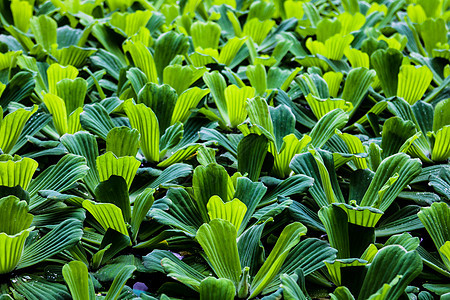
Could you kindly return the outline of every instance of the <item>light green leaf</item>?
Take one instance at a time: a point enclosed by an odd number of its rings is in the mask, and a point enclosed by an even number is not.
[[[185,91],[179,96],[174,109],[171,121],[171,125],[172,125],[179,121],[183,123],[188,119],[191,114],[191,109],[196,108],[201,99],[209,93],[209,89],[201,89],[197,87],[193,87]]]
[[[307,102],[317,119],[322,118],[325,114],[338,108],[346,112],[353,110],[353,106],[352,103],[345,100],[339,99],[321,99],[312,95],[313,94],[308,94],[306,97]]]
[[[135,157],[139,149],[139,141],[140,135],[138,130],[129,128],[130,127],[122,126],[120,127],[114,127],[108,134],[106,138],[106,152],[112,152],[116,157],[130,156]]]
[[[77,261],[72,261],[69,263],[64,265],[62,269],[62,273],[71,293],[73,300],[86,300],[90,299],[89,294],[89,275],[87,267],[83,262]]]
[[[47,15],[43,14],[38,17],[36,16],[31,18],[30,23],[31,30],[38,45],[42,45],[44,49],[50,52],[53,44],[56,44],[57,40],[57,25],[56,21]]]
[[[124,109],[130,121],[131,126],[139,131],[140,135],[140,141],[141,149],[147,161],[152,162],[159,162],[159,142],[160,134],[159,129],[158,120],[155,114],[151,108],[147,107],[143,104],[133,104],[131,99],[124,102]]]
[[[124,46],[124,51],[129,52],[133,61],[135,66],[139,68],[147,77],[148,81],[151,82],[158,83],[158,78],[156,66],[155,61],[152,55],[147,47],[140,41],[136,42],[128,41]]]
[[[223,278],[217,279],[213,277],[208,277],[200,283],[200,290],[199,288],[200,296],[200,300],[214,300],[218,299],[229,300],[233,300],[235,296],[236,291],[232,281],[228,280],[229,279]]]
[[[119,299],[120,294],[126,283],[136,269],[136,267],[134,266],[128,265],[123,267],[114,279],[108,292],[105,298],[103,299],[108,300],[114,300]]]
[[[398,75],[398,81],[397,96],[404,98],[411,105],[415,103],[422,98],[424,94],[429,86],[433,78],[433,74],[427,66],[423,66],[418,68],[412,65],[404,65],[400,67],[400,71]]]
[[[139,167],[140,163],[136,158],[128,156],[122,157],[117,158],[112,152],[108,152],[103,155],[97,157],[96,162],[97,168],[99,175],[100,181],[104,181],[108,179],[111,175],[115,175],[123,177],[126,180],[128,188],[129,189]]]
[[[199,166],[195,168],[192,183],[194,193],[194,197],[201,215],[204,222],[208,222],[210,220],[207,209],[207,204],[211,197],[215,195],[219,196],[222,199],[228,200],[228,186],[229,176],[224,167],[217,164],[210,164],[206,166]]]
[[[241,268],[236,240],[237,235],[236,228],[228,221],[220,219],[214,219],[208,224],[203,224],[197,232],[196,238],[197,240],[204,250],[215,273],[220,278],[225,278],[231,280],[236,287],[239,283],[239,279],[241,272]]]
[[[28,205],[26,201],[20,200],[16,197],[12,195],[5,197],[0,199],[0,232],[10,236],[18,234],[25,230],[29,228],[33,220],[33,215],[28,213]]]
[[[23,108],[21,108],[7,115],[3,118],[3,111],[0,107],[0,113],[2,116],[0,116],[0,149],[5,153],[9,153],[12,149],[19,138],[21,134],[26,123],[30,118],[37,110],[37,106],[35,104],[30,111]]]
[[[386,97],[391,97],[397,95],[398,83],[398,75],[402,62],[403,56],[400,51],[391,48],[386,50],[380,49],[374,52],[371,56],[371,61],[379,79],[384,93]]]
[[[25,190],[27,189],[32,177],[38,166],[38,163],[34,160],[30,158],[19,158],[17,159],[2,161],[0,161],[0,185],[10,187],[20,186]]]
[[[231,201],[225,203],[217,196],[212,196],[208,202],[207,206],[208,214],[211,220],[216,219],[221,219],[229,221],[230,223],[234,225],[237,231],[239,230],[241,224],[246,213],[247,209],[246,205],[236,198]]]
[[[301,236],[306,234],[307,228],[300,223],[294,222],[284,228],[273,249],[261,268],[253,279],[250,288],[250,298],[257,296],[277,274],[289,253],[289,252],[295,245],[299,243]]]
[[[95,203],[89,200],[85,200],[83,203],[83,207],[92,214],[92,215],[100,224],[105,230],[105,231],[109,228],[113,229],[127,236],[128,236],[128,232],[126,227],[121,209],[116,206],[116,205],[108,203]]]
[[[253,98],[255,94],[255,90],[251,87],[247,87],[247,86],[240,88],[235,85],[230,85],[225,89],[224,93],[228,114],[230,121],[229,126],[233,127],[233,128],[242,123],[247,117],[247,113],[245,109],[246,103],[248,98]]]

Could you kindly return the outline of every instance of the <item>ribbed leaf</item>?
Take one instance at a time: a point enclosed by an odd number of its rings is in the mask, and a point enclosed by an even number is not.
[[[147,83],[138,93],[138,98],[137,103],[144,103],[147,107],[151,108],[157,117],[160,130],[160,133],[163,134],[166,130],[166,128],[170,126],[177,100],[178,97],[177,94],[173,88],[166,84],[162,85],[158,85],[154,83]]]
[[[103,181],[96,186],[95,190],[96,200],[103,203],[110,203],[115,205],[121,209],[125,222],[130,223],[131,213],[131,208],[130,204],[127,184],[124,178],[115,175],[111,175],[107,180]]]
[[[207,210],[207,204],[210,198],[215,195],[219,196],[222,199],[228,200],[228,185],[229,177],[224,167],[220,165],[216,164],[210,164],[206,166],[199,166],[195,168],[192,183],[193,188],[194,192],[194,197],[201,215],[204,222],[208,222],[209,218]]]
[[[117,205],[106,203],[100,203],[102,204],[92,202],[86,199],[83,203],[83,207],[92,214],[92,215],[100,224],[105,230],[105,231],[109,228],[113,229],[127,236],[128,236],[128,232],[126,227],[121,209],[116,206]]]
[[[77,261],[73,261],[64,265],[62,269],[62,273],[71,293],[73,300],[86,300],[90,299],[89,294],[89,277],[88,270],[86,266],[83,262]]]
[[[268,143],[267,139],[264,135],[250,134],[241,139],[238,145],[238,171],[243,174],[248,172],[248,177],[253,181],[257,181],[259,177],[267,152],[268,148]]]
[[[306,276],[325,266],[324,260],[335,260],[337,250],[332,248],[327,242],[314,238],[308,238],[297,245],[291,250],[284,263],[279,271],[279,274],[285,274],[290,276],[294,274],[297,269],[302,269],[304,275]],[[282,280],[282,279],[276,275],[264,290],[264,293],[276,290]]]
[[[236,56],[238,52],[244,44],[246,42],[247,38],[242,38],[234,37],[230,39],[229,39],[225,45],[222,48],[219,55],[218,62],[225,65],[229,66],[233,60]]]
[[[212,196],[208,202],[207,207],[208,213],[211,220],[216,219],[221,219],[229,221],[230,223],[234,225],[237,231],[239,230],[241,224],[246,213],[247,209],[246,205],[236,198],[231,201],[225,203],[217,196]]]
[[[313,94],[308,94],[306,97],[307,102],[317,119],[321,118],[326,114],[331,111],[338,108],[346,112],[353,110],[353,105],[345,100],[339,99],[321,99],[312,95]]]
[[[258,96],[263,96],[267,88],[267,77],[265,68],[262,64],[258,64],[254,66],[248,66],[246,72],[246,74],[253,88],[254,87]]]
[[[246,119],[247,115],[245,108],[246,103],[248,98],[253,98],[255,94],[255,90],[251,87],[244,87],[240,88],[235,85],[230,85],[225,89],[224,94],[225,99],[228,112],[228,115],[230,119],[230,123],[228,124],[232,127],[235,127],[241,123]]]
[[[220,278],[225,278],[231,280],[237,287],[241,272],[241,268],[236,240],[237,235],[236,228],[228,221],[220,219],[214,219],[208,224],[203,224],[197,232],[196,238],[197,240],[204,250],[215,273]]]
[[[108,292],[104,299],[107,300],[114,300],[119,299],[120,294],[126,283],[136,269],[136,267],[134,266],[128,265],[123,267],[114,279]]]
[[[340,131],[336,131],[337,135],[344,141],[348,148],[350,153],[353,154],[359,154],[364,153],[366,152],[364,147],[362,144],[361,140],[357,137],[353,135],[346,133],[341,133]],[[358,169],[367,169],[368,167],[366,162],[366,158],[360,158],[356,157],[353,161]],[[355,199],[350,199],[353,200]]]
[[[201,89],[197,87],[193,87],[185,91],[179,96],[177,101],[175,105],[171,121],[171,125],[179,121],[183,123],[188,119],[191,113],[191,109],[196,108],[201,99],[209,93],[209,89]]]
[[[209,73],[205,73],[203,76],[203,80],[210,90],[213,98],[215,102],[221,116],[224,121],[228,124],[230,121],[228,114],[227,105],[225,98],[225,94],[224,91],[227,86],[224,77],[217,71]]]
[[[431,158],[434,161],[443,161],[447,160],[450,156],[450,125],[446,125],[437,131],[435,135],[434,143]]]
[[[348,218],[348,222],[357,225],[367,227],[375,227],[380,218],[383,216],[383,212],[377,209],[370,207],[354,207],[348,204],[342,203],[339,204],[335,203],[333,205],[337,206],[344,210],[347,214]]]
[[[219,41],[221,33],[221,27],[216,23],[210,21],[206,23],[200,22],[196,22],[191,25],[190,29],[193,43],[195,48],[200,47],[205,49],[208,48],[218,49]]]
[[[130,156],[135,157],[139,149],[139,141],[140,135],[137,129],[131,129],[125,126],[120,127],[114,127],[108,134],[106,138],[106,152],[112,152],[116,157]]]
[[[35,38],[37,43],[43,46],[44,49],[50,52],[53,44],[56,44],[57,40],[57,22],[50,17],[46,15],[41,15],[38,17],[32,17],[30,21],[30,26]]]
[[[351,258],[348,259],[338,259],[330,261],[328,259],[324,262],[333,283],[338,286],[342,286],[345,285],[346,281],[353,281],[353,284],[357,283],[363,279],[361,278],[346,278],[349,272],[352,276],[359,275],[359,276],[363,275],[364,268],[367,264],[367,261],[361,259]]]
[[[437,202],[428,207],[422,208],[418,215],[419,219],[423,224],[431,237],[437,249],[439,250],[445,245],[447,241],[450,241],[450,208],[447,204],[442,202],[438,203]],[[440,253],[441,257],[445,264],[446,261],[445,256],[441,251]],[[448,263],[448,257],[447,260]]]
[[[159,142],[160,134],[159,129],[158,120],[155,114],[151,108],[147,107],[142,103],[136,105],[132,103],[132,100],[127,100],[124,104],[124,109],[128,117],[129,117],[131,126],[139,131],[140,135],[141,135],[140,140],[141,149],[147,161],[152,162],[159,162]]]
[[[66,134],[59,139],[64,146],[69,152],[86,158],[87,165],[89,169],[84,181],[92,193],[100,181],[99,176],[96,166],[96,159],[98,156],[98,148],[96,140],[94,136],[86,132],[79,132],[72,135]]]
[[[25,33],[29,31],[28,30],[30,26],[30,20],[33,15],[33,6],[27,1],[26,1],[15,0],[11,2],[11,10],[14,22],[14,26],[18,28],[20,30]]]
[[[0,185],[3,186],[12,187],[19,186],[26,190],[32,178],[32,177],[38,166],[38,164],[35,160],[28,158],[23,158],[19,160],[12,160],[0,161]]]
[[[23,255],[20,260],[19,264],[16,268],[24,268],[39,263],[44,260],[51,257],[56,254],[75,245],[80,240],[83,233],[82,228],[82,222],[76,219],[67,219],[55,227],[43,237],[29,246],[25,248]]]
[[[342,95],[342,99],[351,102],[353,105],[353,109],[349,116],[351,116],[356,112],[366,95],[376,76],[376,72],[367,68],[359,68],[353,69],[348,73]]]
[[[53,64],[47,69],[48,85],[48,92],[54,95],[59,96],[57,93],[57,83],[64,79],[74,80],[77,76],[78,75],[78,71],[75,67],[71,66],[69,66],[65,67],[58,64]]]
[[[250,298],[257,296],[271,281],[278,273],[290,251],[295,245],[299,243],[301,236],[306,234],[307,228],[300,223],[294,222],[284,228],[273,249],[261,268],[253,279],[250,288]]]
[[[422,272],[422,262],[418,252],[408,252],[399,246],[387,246],[380,250],[375,257],[369,268],[360,292],[358,299],[367,299],[380,288],[385,284],[390,284],[399,274],[400,276],[398,283],[393,286],[388,292],[385,299],[398,299],[401,295],[408,284]]]
[[[257,18],[251,18],[253,19],[248,19],[243,28],[243,34],[248,37],[252,39],[252,41],[256,43],[258,45],[260,45],[267,36],[275,24],[275,21],[274,21],[270,19],[262,21],[261,21]]]
[[[115,126],[106,110],[100,103],[95,103],[90,105],[85,105],[84,110],[80,115],[80,121],[82,128],[100,136],[101,138],[105,140],[108,134]]]
[[[398,75],[398,81],[397,96],[404,98],[411,105],[415,103],[422,98],[424,94],[429,86],[433,78],[433,74],[427,66],[423,66],[418,68],[412,65],[405,65],[400,67],[400,71]]]
[[[38,195],[38,192],[42,190],[51,190],[57,192],[63,192],[72,187],[74,183],[84,178],[89,170],[85,158],[71,154],[67,154],[59,160],[57,164],[49,167],[39,174],[30,184],[27,190],[30,195],[30,209],[36,208],[43,204],[46,200]]]
[[[22,255],[24,247],[25,242],[29,234],[33,228],[29,228],[18,233],[14,235],[8,235],[2,231],[0,234],[0,274],[6,274],[10,272],[15,269]]]
[[[129,189],[139,167],[140,163],[136,158],[129,156],[121,157],[117,158],[112,152],[108,152],[103,155],[97,157],[96,162],[97,168],[99,175],[100,181],[104,181],[108,179],[111,175],[115,175],[123,177],[126,180],[128,188]]]
[[[83,106],[86,95],[88,85],[86,80],[81,78],[77,78],[73,80],[69,79],[63,79],[56,84],[56,93],[60,98],[64,99],[65,107],[66,105],[66,110],[69,115],[78,108]]]
[[[147,77],[148,81],[151,82],[158,83],[158,78],[156,66],[154,59],[148,48],[141,42],[136,42],[128,41],[124,46],[125,52],[129,52],[133,61],[135,66],[139,68]]]
[[[182,66],[178,64],[172,65],[167,66],[164,70],[164,83],[172,87],[176,92],[179,95],[187,89],[195,82],[202,77],[203,74],[207,71],[205,67],[197,68],[191,65],[186,66]],[[181,77],[184,80],[180,80]]]
[[[309,135],[312,139],[311,142],[313,146],[319,148],[323,146],[330,137],[334,134],[336,129],[340,129],[344,127],[348,120],[348,115],[341,109],[336,109],[329,112],[322,117],[317,123],[312,130]]]
[[[163,81],[163,71],[166,66],[178,55],[185,55],[189,47],[188,38],[182,34],[179,34],[173,31],[169,31],[159,36],[155,43],[154,49],[155,48],[154,56],[158,77],[162,83]]]
[[[367,190],[360,204],[362,206],[372,206],[384,211],[388,208],[398,195],[421,171],[421,163],[416,159],[411,159],[406,154],[398,153],[383,160],[377,170],[372,181]],[[388,187],[384,194],[381,203],[378,202],[378,193],[386,183],[394,174],[398,174],[398,179],[392,185]]]
[[[154,195],[155,189],[147,188],[140,194],[136,198],[134,202],[131,218],[131,226],[132,238],[135,242],[141,224],[153,204],[154,200],[153,193]]]
[[[274,165],[272,170],[277,177],[283,178],[287,177],[291,171],[290,166],[289,168],[290,163],[295,155],[301,153],[304,148],[308,145],[311,139],[308,135],[304,135],[300,140],[293,134],[289,134],[283,138],[283,143],[279,152],[279,153],[274,155]]]
[[[33,215],[28,213],[28,206],[26,201],[21,201],[16,197],[12,195],[0,199],[0,232],[9,235],[16,235],[29,228],[33,220]]]
[[[31,111],[21,108],[13,112],[8,114],[4,119],[2,115],[0,118],[0,149],[5,153],[9,153],[12,149],[16,143],[19,138],[26,123],[30,118],[37,110],[37,106],[33,106]],[[0,113],[3,114],[3,110],[0,108]]]
[[[233,282],[227,279],[223,278],[217,279],[213,277],[208,277],[201,282],[199,291],[201,300],[213,300],[218,299],[229,300],[233,300],[236,292]]]
[[[391,97],[397,95],[398,83],[398,75],[400,68],[402,64],[403,55],[398,50],[392,49],[385,50],[381,49],[374,52],[371,56],[371,61],[379,79],[384,93],[386,97]]]

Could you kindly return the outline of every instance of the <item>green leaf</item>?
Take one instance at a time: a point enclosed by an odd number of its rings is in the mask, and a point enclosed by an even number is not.
[[[190,29],[193,43],[195,48],[200,47],[204,49],[209,48],[218,49],[219,41],[221,33],[221,27],[216,23],[210,21],[206,23],[200,22],[196,22],[191,25]]]
[[[123,267],[123,268],[114,279],[108,292],[105,298],[105,300],[115,300],[119,298],[120,294],[126,283],[136,269],[136,268],[137,267],[128,265]]]
[[[200,296],[200,300],[213,300],[218,299],[229,300],[233,300],[236,292],[233,282],[225,278],[217,279],[213,277],[208,277],[200,283],[200,290],[199,288]]]
[[[197,87],[193,87],[185,91],[179,96],[177,101],[175,105],[171,121],[171,125],[179,121],[183,123],[188,119],[191,114],[191,109],[196,108],[201,99],[209,93],[209,89],[201,89]]]
[[[249,118],[252,124],[259,125],[259,128],[265,130],[264,134],[269,138],[274,139],[274,128],[271,116],[269,112],[269,107],[265,99],[259,97],[255,97],[247,101],[246,109],[248,113]]]
[[[5,153],[10,153],[14,146],[18,140],[26,123],[30,118],[37,110],[37,106],[33,106],[31,111],[21,108],[13,112],[8,114],[4,119],[2,115],[0,118],[0,149]],[[0,113],[3,114],[3,110],[0,109]]]
[[[334,291],[333,294],[330,294],[332,300],[354,300],[354,298],[350,291],[347,287],[343,286],[339,286],[341,287],[337,287]]]
[[[390,48],[386,50],[380,49],[374,52],[371,56],[371,61],[379,79],[384,93],[386,97],[391,97],[397,95],[398,83],[398,75],[400,68],[402,64],[403,55],[398,50]]]
[[[294,222],[284,228],[273,249],[261,268],[253,279],[250,288],[250,298],[257,296],[270,282],[277,274],[289,253],[290,250],[297,244],[298,244],[302,235],[306,234],[307,228],[300,223]]]
[[[383,150],[383,154],[382,152],[384,158],[388,157],[399,152],[404,143],[412,136],[416,133],[416,128],[413,122],[409,121],[404,121],[398,117],[392,117],[385,121],[383,127],[381,147]]]
[[[446,125],[440,129],[436,132],[435,137],[431,159],[434,161],[443,161],[447,160],[450,156],[450,125]]]
[[[98,135],[103,139],[106,140],[108,134],[115,126],[106,110],[102,105],[98,103],[93,104],[84,106],[84,111],[80,115],[80,121],[82,128]]]
[[[434,109],[434,114],[432,130],[435,132],[447,125],[450,125],[450,100],[446,99],[441,101],[437,103]]]
[[[437,249],[439,250],[445,245],[447,241],[450,241],[450,232],[446,229],[450,228],[450,209],[446,203],[442,202],[438,203],[437,202],[428,207],[422,208],[420,212],[417,214],[420,220],[431,237]],[[444,263],[449,262],[444,253],[440,252],[441,257]],[[446,266],[449,268],[450,264]]]
[[[128,117],[133,128],[138,130],[141,135],[140,140],[141,149],[147,161],[152,162],[159,162],[159,143],[160,133],[159,129],[158,120],[155,114],[151,108],[147,107],[142,103],[137,105],[133,104],[131,99],[124,102],[124,109]]]
[[[240,50],[241,48],[247,40],[246,36],[242,38],[234,37],[230,39],[229,39],[225,45],[222,48],[219,55],[218,62],[225,65],[230,66],[230,65]]]
[[[38,17],[32,17],[30,21],[30,26],[37,44],[42,45],[44,49],[50,52],[53,44],[56,44],[57,40],[57,22],[50,17],[46,15],[41,15]]]
[[[284,274],[280,276],[281,280],[281,286],[283,289],[283,295],[284,299],[289,300],[306,300],[308,299],[306,291],[304,284],[304,279],[303,275],[301,271],[297,272],[299,273],[303,276],[301,277],[300,278],[298,274],[296,274],[289,276],[286,274]],[[300,284],[297,282],[300,281]]]
[[[60,96],[57,92],[57,84],[64,79],[75,80],[79,72],[78,71],[75,67],[71,66],[63,66],[59,64],[53,64],[47,69],[48,85],[48,92],[56,96]],[[41,18],[46,16],[42,16],[39,18]]]
[[[322,207],[318,213],[319,217],[323,224],[326,230],[331,247],[332,247],[338,250],[337,257],[340,258],[350,258],[350,238],[348,232],[348,217],[345,211],[333,205],[334,206],[326,206]]]
[[[388,208],[398,195],[422,170],[420,161],[416,159],[411,159],[406,154],[398,153],[387,158],[382,161],[375,174],[372,181],[367,190],[360,204],[362,206],[372,206],[384,211]],[[398,174],[398,179],[391,185],[387,189],[383,195],[381,203],[378,203],[379,194],[378,193],[386,183],[394,174]]]
[[[129,156],[121,157],[117,158],[112,152],[108,152],[103,155],[97,157],[96,162],[98,172],[99,176],[101,182],[107,180],[112,175],[122,176],[125,180],[129,189],[139,167],[140,163],[136,158]]]
[[[207,210],[207,204],[210,198],[215,195],[219,196],[222,199],[228,200],[228,185],[229,177],[224,167],[217,164],[210,164],[206,166],[199,166],[195,168],[193,176],[192,185],[194,193],[194,197],[198,208],[204,222],[208,222],[209,218]]]
[[[238,172],[243,173],[241,174],[247,173],[249,178],[253,181],[257,181],[259,177],[267,152],[268,148],[268,139],[263,135],[251,134],[246,136],[239,142],[237,152],[238,150]]]
[[[349,117],[342,109],[336,109],[329,112],[322,117],[316,124],[312,130],[309,135],[311,138],[311,142],[313,146],[318,148],[322,147],[331,136],[335,134],[335,130],[343,128],[347,122]]]
[[[60,138],[60,141],[69,152],[86,158],[87,166],[90,168],[84,180],[90,191],[93,192],[96,186],[100,183],[99,174],[96,167],[96,159],[98,156],[98,149],[97,142],[94,136],[86,132],[78,132],[72,135],[66,134]]]
[[[11,2],[11,10],[14,22],[14,26],[21,31],[27,33],[30,26],[30,19],[32,18],[33,14],[33,6],[27,1],[22,1],[16,0]]]
[[[235,85],[229,85],[224,91],[224,95],[226,103],[228,115],[229,119],[230,119],[229,126],[233,127],[233,128],[240,124],[246,119],[247,115],[245,108],[247,99],[253,98],[255,94],[255,90],[251,87],[243,86],[245,87],[240,88]]]
[[[135,242],[141,224],[154,202],[154,198],[153,193],[154,195],[155,189],[147,188],[140,194],[136,198],[133,207],[131,219],[131,226],[132,238]]]
[[[129,128],[130,127],[122,126],[120,127],[115,127],[110,131],[106,137],[106,152],[112,152],[116,157],[130,156],[135,157],[139,149],[139,141],[140,135],[138,130]]]
[[[258,96],[264,96],[262,95],[266,92],[267,86],[267,77],[265,68],[262,64],[258,64],[254,66],[248,66],[246,72],[246,74],[251,84],[255,89]]]
[[[134,65],[140,69],[146,75],[149,82],[158,83],[158,78],[156,64],[154,59],[151,53],[147,47],[140,41],[136,42],[128,41],[124,46],[124,51],[129,52],[132,59],[133,59]]]
[[[64,99],[65,107],[66,105],[66,110],[69,115],[73,112],[79,107],[83,107],[88,85],[86,80],[81,78],[77,78],[73,80],[69,79],[63,79],[56,83],[56,93],[60,98]]]
[[[309,93],[306,97],[307,102],[317,119],[321,118],[329,112],[334,110],[338,108],[346,112],[353,110],[353,105],[352,103],[342,99],[323,99],[316,97]]]
[[[225,203],[217,196],[212,196],[208,202],[207,206],[208,214],[211,220],[216,219],[220,219],[228,221],[235,226],[236,230],[239,231],[239,229],[246,213],[247,209],[246,205],[236,198],[231,201]]]
[[[354,68],[348,73],[342,95],[342,99],[346,100],[353,104],[353,109],[350,114],[350,117],[355,114],[366,95],[370,87],[373,83],[375,79],[376,73],[375,71],[364,68]]]
[[[0,161],[0,185],[3,186],[12,187],[19,186],[25,190],[26,190],[39,164],[34,160],[30,158],[19,158],[11,160]]]
[[[75,245],[81,238],[83,233],[82,228],[82,222],[76,219],[67,219],[55,227],[43,237],[26,248],[25,249],[17,267],[18,268],[23,268],[34,265],[41,262],[46,259],[51,257],[56,254]]]
[[[411,105],[415,103],[422,98],[424,94],[428,88],[433,78],[433,74],[427,66],[423,66],[418,68],[412,65],[404,65],[400,67],[400,71],[398,75],[398,81],[397,96],[404,98]]]
[[[33,220],[33,215],[28,213],[28,206],[26,201],[20,200],[16,197],[11,195],[0,199],[0,232],[10,236],[18,234],[25,230],[29,228]]]
[[[182,34],[175,33],[174,31],[169,31],[159,36],[155,43],[154,59],[158,76],[161,82],[164,82],[163,77],[163,71],[166,66],[178,55],[185,55],[189,47],[188,38]]]
[[[115,205],[121,209],[125,222],[130,222],[131,214],[131,208],[129,199],[127,183],[123,177],[112,175],[106,180],[99,183],[95,189],[96,198],[99,202],[106,203],[110,203]]]
[[[42,190],[51,190],[57,192],[63,192],[72,187],[75,182],[82,179],[86,176],[89,169],[84,158],[83,157],[71,154],[67,154],[60,159],[56,165],[53,165],[47,168],[36,177],[30,184],[27,190],[30,195],[30,209],[33,210],[46,202],[46,199],[39,196],[38,192]]]
[[[346,259],[338,259],[331,261],[325,261],[326,267],[333,283],[338,286],[351,286],[350,290],[355,289],[355,286],[360,285],[363,280],[365,266],[367,265],[367,261],[361,259],[351,258]]]
[[[357,137],[353,135],[346,133],[341,133],[340,131],[336,131],[336,134],[344,141],[348,148],[350,153],[352,154],[356,154],[365,153],[366,151],[360,139]],[[356,157],[353,161],[358,169],[366,169],[368,168],[366,160],[366,158],[360,158]]]
[[[161,134],[165,132],[167,127],[171,126],[171,119],[172,119],[178,96],[173,88],[166,84],[162,85],[158,85],[154,83],[147,83],[138,93],[138,98],[137,103],[144,103],[147,107],[151,108],[157,117],[160,130]]]
[[[225,123],[230,124],[230,119],[228,114],[227,103],[225,97],[225,89],[227,86],[225,80],[221,74],[217,70],[209,73],[205,73],[203,76],[203,80],[210,90],[213,98],[216,104],[220,114]]]
[[[127,236],[128,236],[128,232],[121,209],[115,205],[108,203],[95,203],[89,200],[85,200],[83,203],[83,207],[92,214],[93,217],[98,221],[105,231],[109,228],[113,229]]]
[[[300,140],[293,134],[289,134],[283,138],[283,143],[280,149],[279,153],[274,155],[274,165],[272,170],[277,177],[283,178],[287,177],[291,171],[289,165],[295,155],[301,153],[306,147],[312,139],[308,135],[304,135]]]
[[[24,244],[30,232],[34,228],[29,228],[18,233],[14,235],[9,235],[3,232],[0,233],[0,243],[1,246],[0,251],[1,260],[0,267],[0,274],[6,274],[14,270],[19,262],[23,253]]]
[[[62,273],[64,278],[70,290],[72,296],[74,300],[79,300],[90,299],[89,294],[89,276],[87,266],[83,263],[79,261],[72,261],[69,263],[64,265],[62,269]]]
[[[325,260],[334,260],[336,257],[337,250],[332,248],[327,242],[314,238],[307,238],[295,246],[290,252],[278,273],[290,276],[295,274],[300,268],[305,276],[309,275],[325,266]],[[275,276],[265,289],[263,293],[276,290],[282,281],[281,277]]]
[[[203,224],[197,232],[196,238],[197,240],[204,250],[215,273],[220,278],[226,278],[233,282],[236,287],[239,282],[239,277],[241,273],[241,268],[236,240],[237,235],[235,227],[228,221],[220,219],[214,219],[208,224]]]
[[[179,96],[182,93],[203,76],[203,74],[207,71],[205,67],[197,68],[191,65],[183,66],[177,64],[175,65],[170,65],[164,68],[164,83],[172,87],[176,92]],[[178,80],[182,78],[185,80]]]
[[[388,246],[379,250],[369,268],[360,292],[358,299],[368,299],[368,297],[376,292],[385,284],[389,284],[397,277],[399,281],[388,292],[384,299],[398,299],[404,291],[407,285],[422,272],[422,262],[418,252],[408,252],[400,246]]]

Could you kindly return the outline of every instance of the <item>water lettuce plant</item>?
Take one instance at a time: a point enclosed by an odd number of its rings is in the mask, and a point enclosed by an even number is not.
[[[450,298],[450,35],[450,0],[180,0],[0,0],[0,299],[162,299],[269,299],[397,300]]]

